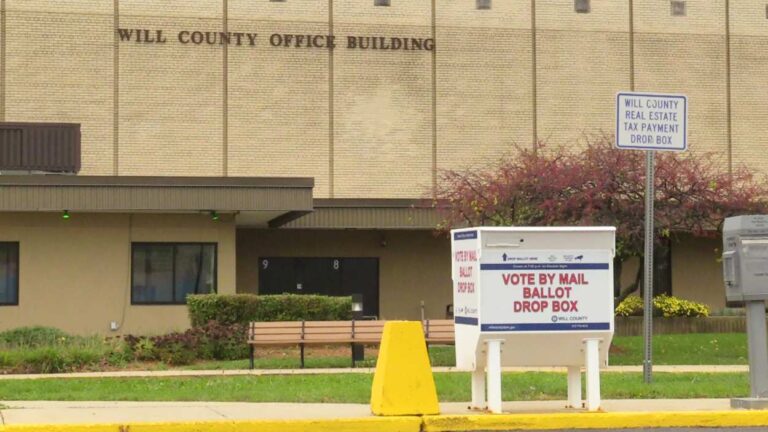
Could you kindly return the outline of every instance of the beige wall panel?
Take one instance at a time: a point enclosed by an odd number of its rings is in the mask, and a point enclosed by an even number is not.
[[[688,146],[691,151],[709,151],[726,152],[727,146],[725,52],[724,36],[657,34],[659,35],[639,34],[635,36],[636,74],[636,90],[683,94],[688,96],[689,109],[688,118]]]
[[[440,48],[437,52],[437,113],[438,169],[459,169],[495,163],[504,155],[515,153],[515,145],[529,149],[533,143],[532,130],[532,89],[531,40],[530,31],[500,29],[456,28],[438,27],[437,38]]]
[[[764,174],[768,173],[768,155],[765,150],[768,134],[768,105],[764,102],[768,93],[768,83],[765,79],[768,74],[768,58],[765,53],[768,42],[768,37],[752,37],[734,36],[731,41],[732,89],[732,154],[734,167],[743,166],[760,173]]]
[[[6,8],[10,11],[22,11],[43,13],[88,15],[95,15],[112,14],[113,6],[112,1],[96,0],[58,0],[54,1],[48,0],[7,0]]]
[[[552,151],[559,146],[570,148],[586,135],[598,134],[602,131],[611,134],[615,126],[615,97],[617,92],[629,89],[629,43],[627,33],[587,32],[577,34],[549,30],[537,32],[538,136]]]
[[[187,241],[218,242],[218,292],[233,293],[235,284],[234,239],[235,226],[231,221],[222,221],[215,225],[203,215],[173,216],[134,215],[132,228],[129,215],[117,214],[73,214],[70,220],[63,220],[58,213],[0,214],[0,241],[18,241],[20,245],[19,286],[19,306],[0,306],[0,329],[37,325],[53,326],[77,334],[108,333],[110,321],[122,322],[120,333],[159,333],[186,328],[189,324],[187,309],[184,305],[164,306],[130,306],[130,259],[132,241]]]
[[[725,34],[725,0],[687,0],[687,16],[671,16],[671,0],[643,0],[634,2],[635,24],[635,31],[643,33],[701,34],[720,35]],[[743,0],[730,1],[731,5],[738,3]]]
[[[731,1],[729,5],[730,9],[730,26],[732,35],[768,36],[768,25],[766,25],[767,16],[766,7],[768,4],[763,0],[738,0],[736,1]]]
[[[725,307],[725,292],[723,284],[722,265],[718,262],[722,248],[721,238],[695,238],[684,236],[679,241],[672,244],[672,294],[682,298],[708,304],[714,312]]]
[[[266,21],[242,21],[231,16],[229,30],[247,32],[255,28],[260,32],[258,46],[229,47],[229,176],[309,176],[315,179],[314,197],[319,198],[328,197],[329,149],[329,53],[325,48],[272,47],[268,39],[272,33],[311,34],[328,34],[328,24],[278,23]]]
[[[162,18],[127,16],[121,11],[120,28],[161,29],[168,42],[161,44],[150,44],[131,42],[120,42],[120,112],[119,175],[163,175],[222,176],[223,135],[222,128],[222,111],[223,50],[220,45],[192,44],[183,45],[176,39],[179,31],[221,31],[221,19]]]
[[[329,0],[294,0],[282,2],[259,1],[247,0],[228,0],[229,18],[245,19],[256,21],[261,20],[266,21],[303,22],[328,23],[328,10]],[[256,27],[260,32],[265,33],[260,27]]]
[[[160,17],[169,18],[166,23],[176,22],[180,18],[205,18],[218,17],[222,16],[223,0],[164,0],[160,1],[154,0],[120,0],[120,12],[121,16],[153,17]],[[113,3],[108,1],[104,1],[104,3]]]
[[[628,0],[591,0],[591,13],[576,13],[574,6],[574,0],[536,0],[536,24],[538,29],[564,31],[596,31],[601,32],[608,31],[617,32],[628,31],[629,4]]]
[[[82,137],[82,175],[111,174],[113,153],[113,67],[113,20],[111,3],[96,0],[72,2],[72,7],[80,13],[68,13],[61,11],[61,5],[50,7],[57,12],[29,12],[22,10],[27,7],[42,7],[41,3],[21,0],[7,0],[6,24],[6,121],[12,121],[81,123]]]
[[[365,35],[387,35],[390,31],[381,32],[384,30],[379,26],[418,26],[431,22],[431,0],[392,1],[390,7],[374,6],[374,0],[333,0],[334,22],[341,24],[358,24],[374,26],[373,28],[361,29],[365,31],[354,34]]]
[[[476,0],[443,0],[436,3],[436,26],[441,27],[457,27],[462,28],[473,27],[487,29],[497,28],[506,29],[531,29],[531,1],[493,1],[491,10],[477,10],[476,5]]]
[[[266,257],[379,257],[379,277],[380,319],[420,319],[420,300],[424,301],[427,318],[445,318],[445,306],[452,302],[452,284],[450,274],[450,242],[445,236],[437,237],[430,231],[377,231],[359,230],[354,232],[339,230],[242,230],[237,231],[237,264],[238,292],[258,292],[258,258]],[[382,241],[386,241],[386,246],[382,248]]]
[[[398,198],[423,197],[431,188],[432,153],[432,54],[428,51],[392,51],[349,49],[345,48],[346,40],[334,53],[334,165],[335,197]],[[335,33],[341,35],[360,35],[377,34],[387,36],[429,38],[431,33],[429,27],[391,26],[386,27],[376,26],[364,27],[335,24]]]

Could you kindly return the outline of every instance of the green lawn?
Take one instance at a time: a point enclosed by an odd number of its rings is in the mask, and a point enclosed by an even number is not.
[[[729,365],[748,364],[746,334],[740,333],[724,333],[720,334],[698,334],[654,335],[653,340],[653,363],[660,365]],[[613,365],[641,365],[643,357],[643,337],[620,337],[614,338],[612,351],[608,362]]]
[[[746,334],[727,333],[725,334],[700,334],[660,335],[654,336],[653,343],[654,347],[653,362],[657,365],[729,365],[748,364],[747,357]],[[613,347],[608,361],[612,365],[641,365],[643,357],[643,337],[616,337],[613,341]],[[255,367],[261,369],[286,369],[299,367],[299,355],[297,350],[290,350],[283,355],[256,359]],[[317,356],[309,346],[306,351],[306,368],[345,368],[350,366],[350,356]],[[452,346],[434,346],[429,348],[432,366],[454,366],[454,350]],[[204,362],[182,368],[187,369],[208,370],[215,369],[248,369],[248,360],[225,361]],[[365,361],[358,362],[358,367],[375,367],[375,358],[369,351]]]
[[[331,375],[290,375],[172,378],[117,378],[6,380],[0,381],[0,400],[159,401],[211,401],[365,403],[369,402],[372,374],[335,374]],[[607,399],[648,398],[720,398],[748,396],[749,387],[747,374],[724,373],[720,374],[654,373],[654,384],[643,385],[641,373],[602,373],[602,397]],[[503,376],[503,400],[561,400],[566,398],[566,375],[559,373],[532,372],[528,373],[508,373]],[[470,379],[468,373],[436,373],[435,379],[441,402],[470,400]]]

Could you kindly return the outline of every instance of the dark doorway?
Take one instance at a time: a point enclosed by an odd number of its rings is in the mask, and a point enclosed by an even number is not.
[[[338,296],[348,296],[352,294],[363,294],[363,315],[368,316],[379,316],[379,283],[378,258],[298,258],[276,257],[261,257],[259,261],[259,294],[280,294],[284,293],[305,294],[314,294]]]

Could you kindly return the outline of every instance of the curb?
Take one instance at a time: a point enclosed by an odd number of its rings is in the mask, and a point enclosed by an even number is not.
[[[523,414],[432,416],[424,417],[422,431],[427,432],[509,430],[519,429],[528,430],[563,429],[610,429],[674,427],[737,427],[768,426],[768,411],[708,411],[704,412],[649,412],[627,413],[591,413]]]
[[[702,412],[591,413],[468,415],[427,416],[421,417],[375,417],[352,419],[290,420],[176,422],[152,423],[47,425],[10,425],[0,426],[0,432],[316,432],[321,431],[344,432],[425,432],[521,430],[574,429],[617,429],[671,427],[745,427],[768,426],[768,411],[708,411]]]
[[[372,417],[355,419],[287,420],[237,421],[162,422],[158,423],[101,424],[43,425],[10,425],[0,426],[0,432],[316,432],[321,431],[344,432],[420,432],[423,424],[421,417]]]

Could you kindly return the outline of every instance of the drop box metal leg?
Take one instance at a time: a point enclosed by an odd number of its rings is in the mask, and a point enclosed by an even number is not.
[[[580,408],[582,403],[581,394],[581,366],[568,366],[567,391],[568,398],[566,408]]]
[[[502,413],[501,381],[501,359],[500,357],[502,340],[488,340],[487,343],[487,398],[489,411],[493,413]]]
[[[746,313],[750,378],[751,398],[735,398],[731,400],[731,406],[735,408],[756,409],[768,409],[768,336],[766,326],[765,301],[747,301],[746,306]]]
[[[485,372],[481,366],[472,372],[471,379],[471,391],[472,399],[470,409],[484,409],[487,407],[486,400],[486,387]]]
[[[599,410],[601,402],[600,390],[599,361],[599,349],[600,339],[584,339],[585,349],[586,383],[586,407],[588,411],[595,411]]]

